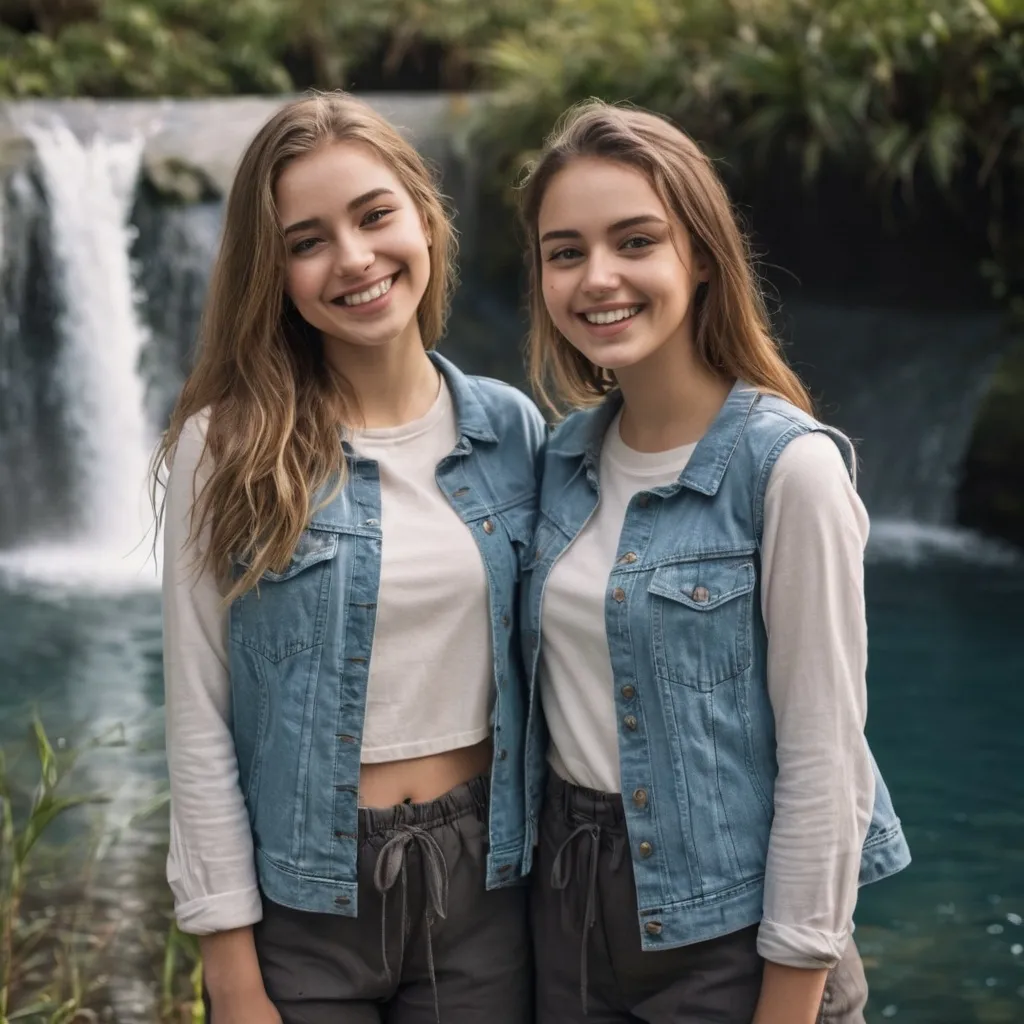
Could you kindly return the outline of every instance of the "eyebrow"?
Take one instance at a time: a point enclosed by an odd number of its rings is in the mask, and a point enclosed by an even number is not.
[[[642,214],[615,222],[609,227],[608,232],[614,232],[647,223],[658,223],[662,224],[666,223],[662,218],[652,214]],[[580,231],[573,229],[563,229],[546,232],[540,239],[541,243],[558,239],[577,239],[582,237]]]
[[[380,187],[368,191],[354,198],[347,205],[348,212],[354,212],[363,206],[384,195],[394,195],[394,191],[386,187]],[[323,222],[321,218],[315,217],[290,224],[284,231],[285,235],[315,227],[321,226]]]

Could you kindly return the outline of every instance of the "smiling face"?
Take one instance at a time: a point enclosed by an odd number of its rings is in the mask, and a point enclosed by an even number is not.
[[[416,313],[431,276],[430,245],[419,209],[394,172],[366,145],[356,142],[331,142],[293,161],[283,170],[275,188],[275,201],[287,251],[285,291],[303,318],[322,333],[328,348],[340,346],[375,347],[398,341],[421,343]]]
[[[552,177],[540,204],[537,229],[540,250],[541,284],[545,306],[558,331],[593,364],[616,372],[667,355],[667,348],[693,345],[693,300],[698,285],[709,278],[706,265],[695,253],[687,230],[665,207],[643,172],[613,160],[583,156],[572,161]]]

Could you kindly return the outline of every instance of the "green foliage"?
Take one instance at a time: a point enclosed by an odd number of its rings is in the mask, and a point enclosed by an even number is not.
[[[223,4],[200,3],[195,0],[157,0],[149,3],[109,0],[101,5],[97,17],[68,23],[51,36],[38,31],[23,35],[0,27],[0,94],[16,97],[85,95],[119,97],[169,95],[192,96],[236,92],[272,92],[290,89],[290,79],[274,55],[282,5],[276,0],[245,0]]]
[[[78,752],[74,751],[57,756],[39,720],[34,718],[31,729],[35,755],[38,763],[38,781],[27,810],[21,815],[16,813],[14,796],[4,755],[0,749],[0,1024],[47,1010],[54,1021],[70,1020],[64,1010],[73,1012],[78,1003],[77,994],[69,1000],[45,993],[30,1007],[9,1015],[12,993],[19,973],[30,960],[40,941],[40,929],[25,928],[20,916],[35,845],[59,816],[71,809],[82,805],[104,802],[104,797],[94,794],[63,795],[57,791],[77,760]]]
[[[81,755],[92,749],[125,746],[123,731],[118,727],[76,748],[55,750],[38,718],[30,725],[30,745],[36,778],[31,794],[15,788],[11,766],[0,747],[0,1024],[46,1021],[50,1024],[64,1024],[97,1019],[91,1007],[99,999],[103,983],[95,970],[95,961],[107,942],[96,930],[87,896],[81,892],[70,901],[62,901],[56,912],[38,913],[40,899],[53,880],[44,868],[54,844],[41,842],[59,817],[74,808],[108,802],[103,794],[63,793]],[[202,1024],[201,971],[196,938],[180,934],[173,926],[164,943],[161,1008],[163,1019],[181,1021],[189,1013],[194,1024]],[[120,834],[166,806],[167,794],[163,793],[135,812],[122,829],[101,828],[88,849],[85,866],[85,882]]]
[[[538,145],[561,110],[590,96],[629,101],[671,116],[739,174],[756,174],[767,160],[782,157],[799,167],[805,180],[813,180],[826,160],[857,170],[881,189],[899,187],[911,199],[916,185],[929,180],[942,192],[979,188],[985,190],[991,257],[982,268],[994,291],[1018,317],[1024,310],[1024,241],[1007,221],[1024,199],[1024,6],[1023,0],[640,0],[628,5],[606,0],[555,0],[549,16],[496,39],[485,55],[498,91],[479,128],[495,168],[504,177]]]
[[[329,0],[139,0],[95,0],[74,20],[23,33],[2,24],[6,5],[0,0],[0,97],[61,96],[194,96],[235,93],[278,93],[310,85],[324,88],[345,87],[354,67],[381,50],[386,70],[393,70],[412,49],[431,43],[444,48],[446,75],[454,83],[474,78],[480,52],[502,34],[543,15],[550,4],[542,0],[380,0],[373,4],[334,3]],[[302,64],[308,79],[296,82],[286,67]]]

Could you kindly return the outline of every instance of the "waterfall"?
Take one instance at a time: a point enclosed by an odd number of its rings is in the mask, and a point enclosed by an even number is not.
[[[130,220],[143,143],[141,137],[115,141],[98,135],[83,143],[62,122],[47,126],[28,124],[24,129],[35,149],[49,213],[49,233],[60,304],[56,324],[59,343],[51,381],[60,399],[59,419],[68,450],[65,468],[72,512],[60,530],[2,554],[0,568],[11,575],[61,585],[152,585],[158,577],[149,559],[152,539],[146,475],[155,435],[146,414],[146,389],[140,373],[140,359],[149,335],[137,311],[130,256],[134,235]]]
[[[942,311],[881,308],[793,299],[782,304],[788,355],[813,392],[821,418],[843,429],[858,445],[858,489],[871,515],[871,558],[915,562],[947,557],[1000,564],[1018,557],[1007,546],[953,525],[955,494],[976,411],[1007,339],[1002,317],[994,311]]]
[[[144,187],[135,192],[144,137],[148,160],[182,156],[225,188],[245,143],[281,101],[268,97],[161,101],[28,101],[7,105],[7,116],[19,122],[5,140],[29,138],[37,156],[32,171],[16,156],[3,187],[0,334],[0,572],[118,586],[157,578],[149,557],[151,520],[144,492],[147,456],[185,377],[223,210],[220,202],[180,205]],[[822,418],[845,430],[858,445],[861,461],[860,488],[872,518],[872,552],[886,559],[945,557],[1006,561],[1007,552],[953,526],[955,492],[976,409],[1007,340],[997,310],[979,303],[921,301],[920,290],[894,303],[860,281],[842,293],[802,286],[783,294],[779,327],[791,359],[813,391]],[[475,272],[489,239],[476,207],[477,176],[472,156],[459,137],[458,118],[446,97],[389,97],[375,101],[442,170],[446,190],[460,210],[466,262],[444,350],[468,371],[524,382],[520,342],[525,329],[511,287],[496,289]],[[947,279],[936,273],[931,292],[941,298]]]

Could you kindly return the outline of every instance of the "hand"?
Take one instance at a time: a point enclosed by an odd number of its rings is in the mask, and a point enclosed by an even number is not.
[[[282,1018],[261,985],[258,989],[232,993],[215,998],[211,996],[211,1020],[206,1024],[282,1024]]]

